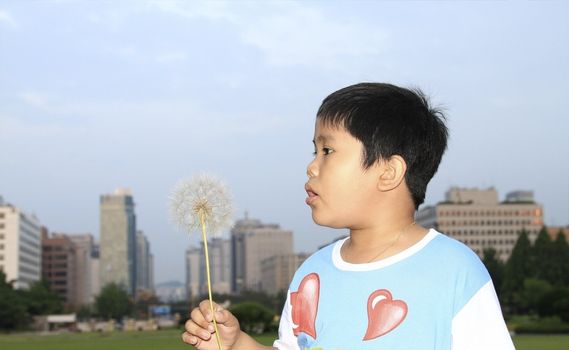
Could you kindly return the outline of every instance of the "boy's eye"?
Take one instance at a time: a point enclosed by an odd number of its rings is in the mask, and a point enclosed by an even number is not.
[[[322,148],[322,152],[324,155],[328,155],[334,152],[334,150],[328,147],[324,147]],[[313,156],[316,156],[317,155],[317,151],[312,152]]]

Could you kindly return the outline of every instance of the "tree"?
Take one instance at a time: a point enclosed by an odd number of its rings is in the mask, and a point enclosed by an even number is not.
[[[256,302],[245,302],[231,307],[230,311],[232,312],[239,321],[241,328],[248,333],[261,333],[270,327],[275,315],[270,309]]]
[[[556,246],[554,242],[552,242],[546,227],[544,226],[539,233],[533,247],[532,259],[534,267],[533,274],[534,277],[548,282],[553,285],[562,286],[564,277],[562,270],[562,258],[560,261],[560,256],[561,252],[556,252]]]
[[[148,314],[150,306],[159,304],[159,300],[153,292],[149,291],[141,291],[138,295],[134,306],[136,318],[141,319],[147,319],[150,315]],[[187,309],[187,303],[186,306]]]
[[[87,321],[91,319],[94,315],[94,311],[92,306],[90,305],[81,305],[77,311],[77,319],[81,321]]]
[[[532,248],[531,263],[532,261],[532,277],[549,282],[550,284],[554,284],[555,266],[555,258],[553,255],[553,244],[546,229],[545,225],[540,231],[536,239]]]
[[[32,284],[29,290],[22,291],[22,294],[26,303],[28,313],[33,316],[40,315],[55,314],[63,312],[63,305],[59,296],[49,288],[49,282],[45,280],[41,280]]]
[[[280,290],[277,294],[273,296],[273,306],[275,313],[280,314],[282,311],[286,302],[287,296],[287,289],[282,289],[284,290]]]
[[[124,317],[130,314],[131,310],[131,302],[127,293],[124,288],[115,283],[110,283],[103,287],[100,294],[96,298],[95,303],[98,315],[107,320],[112,319],[119,321]]]
[[[555,272],[552,273],[552,277],[555,281],[554,285],[561,286],[569,287],[569,246],[566,240],[566,237],[562,230],[560,230],[556,237],[555,241],[553,242],[552,255],[554,259]]]
[[[552,286],[548,282],[541,280],[529,278],[524,281],[524,289],[520,293],[516,294],[516,302],[521,309],[527,310],[528,313],[533,314],[537,314],[541,306],[542,301],[543,297],[547,295],[552,290]]]
[[[23,328],[27,321],[26,306],[20,295],[15,291],[11,282],[6,281],[6,276],[3,271],[0,271],[0,329],[5,330],[13,330]]]
[[[557,313],[560,317],[563,322],[569,323],[569,293],[566,293],[565,295],[559,298],[558,299],[554,304],[555,309],[557,310]]]
[[[483,262],[489,273],[492,279],[494,285],[496,289],[498,296],[501,296],[501,287],[503,282],[504,268],[504,264],[497,258],[496,254],[496,250],[493,248],[488,248],[483,250]]]
[[[561,287],[555,287],[543,295],[540,299],[538,308],[539,316],[544,317],[558,315],[565,319],[567,318],[569,311],[568,309],[569,305],[569,288]]]
[[[505,266],[504,280],[502,288],[505,303],[515,311],[522,311],[520,310],[516,310],[516,306],[514,302],[516,294],[522,292],[524,285],[524,280],[531,275],[532,268],[530,259],[531,255],[531,245],[529,240],[527,231],[522,229],[510,256]]]

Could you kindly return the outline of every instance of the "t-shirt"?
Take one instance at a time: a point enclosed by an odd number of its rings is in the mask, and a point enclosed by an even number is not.
[[[431,229],[422,240],[400,253],[380,261],[364,264],[351,264],[342,259],[340,249],[347,239],[341,240],[322,249],[307,259],[297,271],[291,283],[279,326],[279,337],[273,345],[281,350],[315,349],[324,350],[363,350],[367,349],[412,350],[466,350],[504,350],[515,349],[503,318],[498,300],[489,274],[477,255],[465,245],[449,237]]]

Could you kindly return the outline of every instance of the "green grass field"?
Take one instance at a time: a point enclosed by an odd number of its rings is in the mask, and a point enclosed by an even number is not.
[[[92,333],[47,334],[43,335],[37,334],[14,334],[8,335],[4,334],[0,335],[0,349],[5,350],[34,350],[38,349],[45,350],[159,350],[194,349],[190,346],[185,344],[181,341],[181,330],[164,330],[152,332],[124,332],[102,333]],[[267,335],[257,338],[265,344],[271,344],[276,335]]]
[[[0,350],[34,350],[38,349],[45,350],[162,350],[191,349],[193,348],[182,343],[180,339],[181,330],[164,330],[155,332],[124,332],[77,334],[51,334],[47,335],[25,334],[0,335]],[[569,335],[561,336],[537,336],[522,335],[513,337],[517,350],[564,350],[569,349]],[[271,334],[256,338],[264,344],[270,345],[276,336]]]

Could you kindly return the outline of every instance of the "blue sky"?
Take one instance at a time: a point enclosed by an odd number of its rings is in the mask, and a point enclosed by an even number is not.
[[[175,230],[168,220],[168,195],[178,179],[205,170],[224,178],[232,190],[238,218],[248,209],[250,216],[294,230],[296,251],[309,251],[343,233],[315,226],[304,203],[305,166],[311,158],[314,115],[322,99],[332,91],[360,81],[381,81],[422,88],[434,102],[446,108],[451,136],[448,152],[428,190],[426,204],[437,203],[450,186],[497,188],[502,199],[508,191],[520,189],[534,190],[536,200],[543,205],[547,225],[569,225],[569,30],[569,5],[563,1],[507,2],[346,2],[296,1],[250,2],[116,1],[0,1],[0,193],[5,200],[36,214],[51,231],[99,234],[99,195],[123,186],[133,189],[139,226],[150,239],[155,258],[155,281],[184,280],[184,249],[198,240]]]

